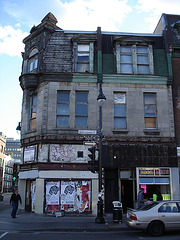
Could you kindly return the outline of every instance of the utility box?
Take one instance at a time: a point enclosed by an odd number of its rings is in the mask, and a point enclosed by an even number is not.
[[[115,223],[119,223],[120,221],[122,224],[122,203],[119,201],[114,201],[112,202],[113,206],[113,220]]]

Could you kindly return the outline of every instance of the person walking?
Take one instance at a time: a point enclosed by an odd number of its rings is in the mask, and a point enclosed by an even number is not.
[[[12,218],[16,218],[16,214],[18,209],[18,203],[20,202],[22,205],[22,202],[20,194],[18,193],[18,189],[14,190],[16,191],[11,195],[10,201],[10,205],[12,202],[12,210],[11,214]]]
[[[145,204],[144,205],[145,200],[144,199],[144,188],[141,188],[138,194],[138,199],[137,200],[138,206],[137,207],[138,209],[144,206]]]

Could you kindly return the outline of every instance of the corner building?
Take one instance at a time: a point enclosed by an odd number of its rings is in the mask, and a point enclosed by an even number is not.
[[[96,31],[91,32],[83,31],[67,31],[57,27],[57,21],[53,14],[49,12],[38,26],[32,28],[29,35],[24,39],[25,49],[23,56],[22,74],[19,79],[23,94],[21,129],[21,142],[23,150],[23,163],[20,168],[19,179],[19,188],[23,201],[23,208],[38,213],[54,212],[62,210],[66,212],[96,214],[98,194],[98,173],[92,173],[88,170],[89,152],[89,144],[98,143],[98,134],[95,134],[99,124],[97,99],[99,92],[99,78],[101,78],[103,92],[106,97],[106,101],[102,109],[103,157],[102,161],[105,211],[112,212],[112,201],[117,200],[122,201],[124,213],[127,207],[136,207],[137,194],[140,187],[144,187],[147,199],[153,200],[158,188],[166,199],[174,199],[179,198],[179,175],[176,150],[172,101],[172,80],[168,70],[171,66],[171,62],[164,46],[164,39],[163,34],[141,34],[115,33]],[[97,48],[97,41],[101,41],[101,49]]]

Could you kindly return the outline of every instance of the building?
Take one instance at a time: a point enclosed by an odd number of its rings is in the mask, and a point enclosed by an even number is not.
[[[21,162],[22,155],[21,154],[21,143],[19,139],[10,138],[6,138],[6,146],[5,151],[6,155],[11,155],[11,156],[15,161],[15,162],[20,164]]]
[[[13,190],[15,186],[15,182],[13,182],[13,173],[14,159],[9,155],[10,156],[5,155],[4,161],[3,174],[3,192],[13,192]]]
[[[180,80],[179,82],[180,76],[180,67],[179,69],[180,63],[180,15],[164,14],[163,13],[156,28],[154,32],[157,33],[163,33],[164,35],[166,51],[171,59],[172,66],[173,67],[169,69],[170,75],[172,78],[172,83],[173,103],[174,114],[175,128],[175,133],[177,148],[178,162],[179,168],[180,170]]]
[[[112,211],[112,201],[119,200],[123,203],[124,213],[127,207],[135,207],[139,188],[143,186],[147,198],[151,200],[155,198],[158,188],[163,195],[164,199],[179,199],[179,175],[175,140],[173,106],[172,99],[172,76],[170,75],[171,59],[164,46],[164,34],[138,34],[102,32],[99,26],[96,31],[67,31],[57,27],[57,21],[53,14],[49,12],[38,26],[32,28],[29,35],[24,39],[25,49],[23,56],[22,72],[19,79],[23,94],[21,129],[21,142],[23,150],[23,163],[20,168],[19,179],[19,185],[20,193],[23,199],[23,208],[39,213],[60,211],[96,214],[98,194],[98,174],[88,170],[89,150],[89,145],[99,143],[98,134],[95,134],[99,127],[98,106],[97,99],[101,86],[106,97],[106,101],[102,109],[103,156],[102,160],[105,212]]]
[[[21,145],[21,143],[19,139],[9,138],[7,138],[6,141],[6,146],[5,151],[6,155],[11,156],[11,158],[13,158],[14,167],[12,169],[12,174],[11,178],[12,182],[12,186],[11,189],[17,187],[18,185],[18,180],[19,166],[22,162]],[[13,176],[13,172],[14,174],[16,176]],[[14,171],[17,171],[15,174]],[[9,160],[8,162],[10,162]]]
[[[4,170],[3,171],[4,166],[5,150],[6,141],[6,137],[1,131],[0,134],[0,192],[3,192],[3,172]]]

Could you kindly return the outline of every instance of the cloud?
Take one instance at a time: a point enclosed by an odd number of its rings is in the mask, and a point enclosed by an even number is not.
[[[18,28],[16,29],[11,26],[6,26],[4,27],[0,26],[0,55],[5,54],[9,55],[10,56],[21,56],[21,52],[25,51],[24,50],[24,45],[22,42],[22,40],[29,34],[25,32],[23,32]]]
[[[58,20],[58,26],[64,29],[71,30],[96,30],[97,26],[101,26],[103,30],[113,31],[117,31],[119,27],[123,22],[124,18],[133,10],[128,4],[128,0],[113,0],[109,1],[99,0],[74,0],[70,1],[58,0],[33,0],[29,1],[23,0],[12,3],[12,1],[6,0],[4,3],[4,9],[7,13],[15,18],[19,21],[29,26],[29,28],[40,23],[40,22],[48,12],[52,12]]]
[[[146,18],[145,16],[145,20],[146,22],[151,24],[151,28],[152,30],[155,29],[156,26],[162,14],[162,13],[173,14],[178,14],[179,16],[180,8],[180,1],[178,0],[170,0],[172,1],[166,0],[153,0],[149,1],[145,0],[138,0],[138,2],[136,6],[137,11],[140,13],[144,12],[144,13],[148,14]]]
[[[133,9],[128,5],[128,0],[113,0],[109,1],[99,0],[74,0],[76,1],[62,3],[62,1],[59,1],[59,5],[60,9],[63,9],[63,16],[57,13],[57,17],[60,21],[60,25],[63,29],[82,30],[96,30],[98,26],[101,26],[102,30],[107,31],[118,31],[120,26],[123,22],[125,18]]]

